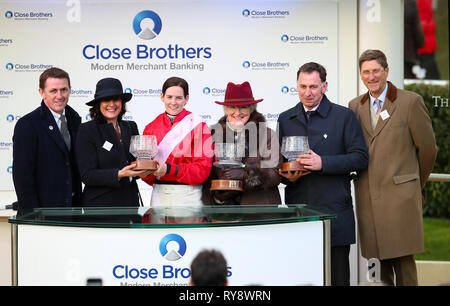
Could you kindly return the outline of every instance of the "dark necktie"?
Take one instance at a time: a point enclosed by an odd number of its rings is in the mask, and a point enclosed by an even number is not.
[[[65,115],[61,114],[60,118],[61,122],[61,133],[65,143],[69,151],[71,150],[71,141],[67,123]]]
[[[306,111],[306,115],[308,122],[310,120],[310,116],[316,113],[316,111]]]

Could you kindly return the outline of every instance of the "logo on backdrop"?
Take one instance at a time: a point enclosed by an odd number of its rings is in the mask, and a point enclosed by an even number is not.
[[[328,42],[328,36],[326,35],[313,35],[293,34],[282,34],[281,39],[282,42],[292,44],[323,44],[327,42]]]
[[[213,96],[224,96],[226,89],[222,88],[220,88],[205,86],[202,91],[204,95],[209,95],[211,94]]]
[[[254,9],[250,10],[245,8],[242,12],[242,16],[246,17],[257,18],[285,18],[290,15],[290,11],[286,10],[272,9],[260,10],[262,9]]]
[[[6,99],[14,95],[14,92],[11,90],[0,90],[0,99]]]
[[[42,72],[47,69],[53,67],[52,65],[43,64],[39,64],[31,63],[33,64],[25,63],[16,63],[14,64],[10,62],[5,65],[6,70],[10,71],[21,72]]]
[[[6,121],[11,122],[13,122],[18,120],[22,117],[19,115],[8,114],[6,117]]]
[[[161,255],[166,259],[170,261],[174,261],[178,260],[182,257],[183,257],[186,251],[186,243],[184,239],[179,235],[175,234],[168,234],[161,239],[159,247]],[[168,243],[173,241],[178,244],[178,251],[174,250],[167,251],[167,247]]]
[[[245,69],[258,70],[285,70],[290,67],[290,63],[288,62],[276,61],[249,61],[247,60],[242,63],[242,67]]]
[[[161,32],[162,26],[162,22],[158,14],[153,11],[149,10],[145,10],[138,13],[135,17],[133,21],[133,28],[136,35],[140,38],[146,40],[150,40],[155,38]],[[145,19],[150,19],[154,25],[153,29],[146,27],[142,30],[141,23]]]
[[[49,19],[54,17],[54,15],[52,12],[32,11],[6,11],[4,15],[7,19],[23,21],[36,21],[49,20]]]
[[[281,89],[281,93],[284,94],[294,95],[297,96],[298,94],[297,88],[293,86],[290,87],[286,86],[282,86]]]
[[[13,39],[7,38],[0,38],[0,47],[7,47],[13,44]]]

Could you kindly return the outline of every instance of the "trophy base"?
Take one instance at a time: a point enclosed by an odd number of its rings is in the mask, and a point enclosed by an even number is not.
[[[139,160],[131,162],[131,164],[136,164],[136,167],[133,169],[131,170],[138,171],[145,170],[156,171],[158,167],[157,161],[153,160]]]
[[[243,182],[239,180],[212,180],[211,182],[211,186],[210,190],[215,191],[243,191]]]
[[[293,162],[287,162],[283,163],[281,170],[281,172],[286,173],[290,171],[309,171],[305,169],[303,165],[295,161],[291,161]]]

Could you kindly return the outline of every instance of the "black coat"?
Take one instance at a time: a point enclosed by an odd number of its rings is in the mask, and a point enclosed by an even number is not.
[[[16,124],[13,137],[13,179],[19,205],[18,211],[19,215],[38,207],[67,207],[80,204],[81,184],[78,168],[76,164],[74,150],[68,151],[54,117],[42,100],[41,106],[19,119]],[[66,106],[65,113],[73,149],[75,145],[78,128],[81,123],[81,118],[70,106]]]
[[[294,107],[280,114],[278,121],[279,140],[282,141],[283,136],[308,136],[309,148],[322,157],[322,170],[313,172],[300,178],[293,184],[287,180],[282,180],[286,184],[285,193],[285,202],[295,204],[307,204],[320,211],[327,213],[337,214],[337,219],[331,221],[331,246],[342,245],[347,245],[355,243],[355,224],[350,187],[350,172],[366,169],[368,165],[368,154],[359,122],[353,112],[347,108],[330,102],[324,94],[316,113],[307,122],[303,106],[301,102]]]
[[[127,177],[118,180],[118,171],[135,160],[129,150],[131,136],[139,134],[136,123],[132,121],[119,121],[122,139],[121,143],[112,123],[103,123],[96,120],[91,121],[81,124],[78,135],[76,145],[76,155],[82,181],[85,185],[83,192],[82,201],[82,206],[139,206],[138,188],[135,177],[131,180]],[[108,142],[113,146],[108,150],[108,145],[104,145]]]

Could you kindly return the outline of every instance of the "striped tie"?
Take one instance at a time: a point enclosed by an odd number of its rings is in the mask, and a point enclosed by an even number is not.
[[[376,108],[376,112],[374,113],[378,114],[381,110],[381,100],[377,99],[375,99],[374,102],[377,107]]]

